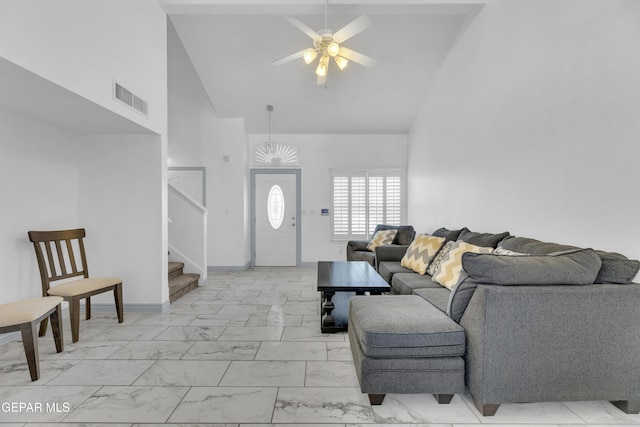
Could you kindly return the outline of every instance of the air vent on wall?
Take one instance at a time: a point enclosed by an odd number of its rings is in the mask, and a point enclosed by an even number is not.
[[[128,106],[145,115],[146,117],[148,114],[148,103],[118,83],[114,81],[114,97]]]

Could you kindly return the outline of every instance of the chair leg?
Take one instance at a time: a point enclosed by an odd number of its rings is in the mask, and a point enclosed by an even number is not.
[[[53,334],[57,353],[61,353],[64,349],[63,332],[62,323],[62,313],[61,304],[58,304],[55,310],[50,315]]]
[[[69,302],[70,317],[71,323],[72,338],[72,342],[77,342],[79,338],[79,329],[80,307],[80,301],[76,298],[72,298]]]
[[[122,284],[120,283],[121,284],[117,284],[114,290],[114,296],[115,302],[118,318],[118,323],[122,323],[124,319],[123,315],[123,311],[122,288]]]
[[[625,400],[623,401],[612,401],[611,403],[618,408],[624,412],[628,414],[636,414],[640,413],[640,400]]]
[[[370,402],[371,405],[381,405],[386,395],[387,394],[368,394],[368,395]]]
[[[45,336],[46,334],[48,322],[48,318],[44,318],[40,323],[39,336]]]
[[[37,327],[35,322],[22,324],[20,327],[24,349],[32,381],[38,380],[40,376],[39,363],[39,357],[37,337],[36,333]]]
[[[90,297],[87,297],[85,300],[85,312],[86,310],[85,320],[87,320],[91,319],[91,302]]]
[[[434,396],[439,404],[449,404],[454,396],[453,394],[434,394]]]

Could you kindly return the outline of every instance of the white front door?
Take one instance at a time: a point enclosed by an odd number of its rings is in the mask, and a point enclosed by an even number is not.
[[[255,174],[255,181],[255,258],[255,266],[296,266],[297,245],[296,234],[297,223],[296,212],[296,198],[297,194],[295,174]]]

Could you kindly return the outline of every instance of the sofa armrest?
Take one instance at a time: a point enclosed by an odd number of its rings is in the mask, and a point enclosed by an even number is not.
[[[580,400],[636,400],[640,398],[640,366],[637,362],[640,346],[638,335],[640,328],[640,311],[637,306],[640,295],[640,285],[580,285],[504,286],[479,284],[476,289],[460,321],[465,331],[467,342],[465,361],[467,369],[467,385],[477,405],[522,402]]]
[[[351,261],[359,258],[355,256],[355,252],[360,252],[364,251],[367,252],[371,252],[367,249],[368,241],[348,241],[346,247],[346,257],[347,261]]]
[[[408,245],[382,245],[375,248],[376,260],[378,266],[380,262],[389,261],[400,261],[407,251]]]

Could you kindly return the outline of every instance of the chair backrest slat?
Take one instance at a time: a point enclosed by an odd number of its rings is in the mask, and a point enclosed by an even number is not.
[[[65,242],[66,242],[67,252],[71,266],[72,270],[72,273],[76,273],[78,272],[73,248],[70,239],[66,239]]]
[[[64,255],[61,248],[60,241],[55,241],[55,247],[58,259],[60,270],[60,276],[65,276],[67,275],[66,266]]]
[[[52,278],[58,276],[56,266],[54,260],[53,253],[51,249],[51,245],[50,242],[44,242],[44,246],[46,250],[50,275]]]
[[[52,282],[79,276],[88,277],[87,265],[83,242],[85,235],[85,229],[76,229],[72,230],[52,231],[29,231],[28,235],[30,240],[34,246],[42,283],[43,296],[46,296]],[[77,240],[77,248],[78,254],[74,249],[73,240]],[[77,263],[79,257],[82,265],[78,266]],[[44,252],[41,247],[45,248]],[[65,242],[63,246],[62,241]]]

